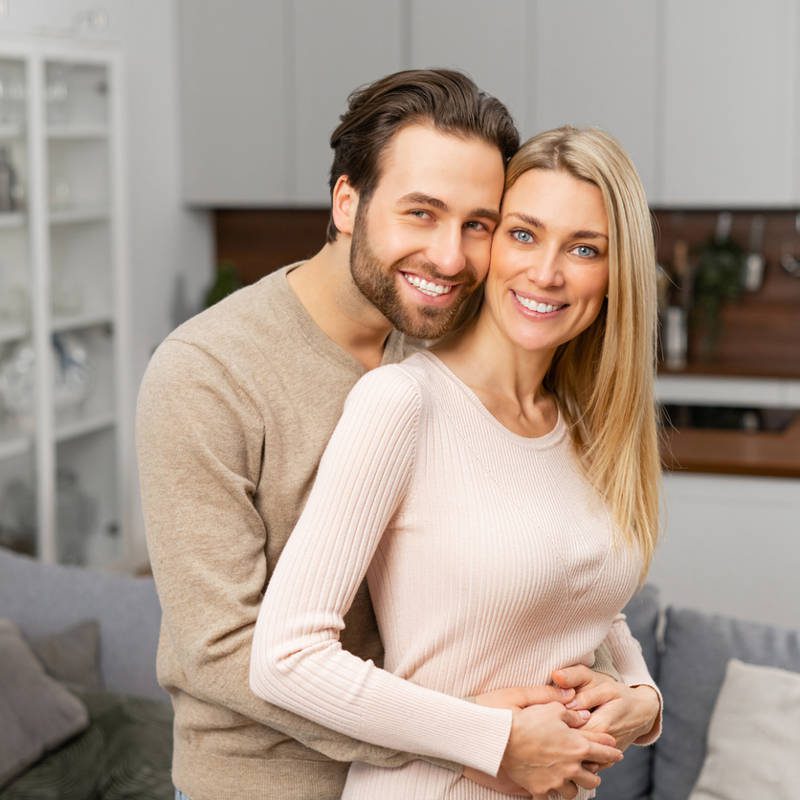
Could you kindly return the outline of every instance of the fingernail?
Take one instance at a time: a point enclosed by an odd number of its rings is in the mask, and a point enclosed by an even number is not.
[[[575,708],[577,705],[577,701],[572,701],[566,704],[566,708],[571,709]]]
[[[566,697],[564,698],[570,697],[574,694],[572,689],[563,689],[563,688],[559,690],[559,691],[562,697]]]
[[[582,719],[587,719],[591,716],[589,711],[584,709],[577,712]]]

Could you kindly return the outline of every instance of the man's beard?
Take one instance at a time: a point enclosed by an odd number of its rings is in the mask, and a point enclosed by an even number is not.
[[[370,244],[367,232],[366,207],[360,204],[357,212],[351,240],[350,261],[351,275],[357,288],[392,324],[396,329],[409,336],[420,339],[437,339],[449,331],[456,320],[463,305],[475,289],[478,282],[474,271],[468,263],[455,279],[460,282],[460,286],[451,291],[458,291],[458,296],[449,306],[441,307],[403,303],[396,282],[396,275],[400,272],[409,272],[428,279],[450,283],[454,278],[447,278],[441,275],[433,264],[415,262],[411,257],[402,260],[389,267],[379,261]]]

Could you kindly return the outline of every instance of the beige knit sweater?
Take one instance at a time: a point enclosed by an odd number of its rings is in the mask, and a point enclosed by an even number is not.
[[[359,363],[325,336],[298,301],[281,270],[197,316],[173,332],[154,354],[140,390],[137,418],[137,442],[142,498],[150,556],[163,613],[158,659],[158,679],[171,695],[175,711],[173,780],[193,800],[331,800],[340,796],[349,761],[356,759],[388,766],[402,764],[411,757],[354,740],[258,699],[249,689],[248,674],[252,635],[264,587],[312,486],[322,452],[341,413],[346,395],[365,370]],[[382,659],[381,646],[365,586],[356,593],[343,638],[346,647],[365,658]],[[405,355],[402,336],[390,336],[383,361],[395,362]]]
[[[652,684],[638,646],[619,613],[637,587],[641,558],[625,546],[613,546],[610,514],[581,472],[562,418],[548,435],[530,439],[510,432],[487,411],[475,394],[432,353],[417,353],[399,365],[381,367],[362,378],[352,392],[324,457],[308,502],[270,582],[256,626],[250,681],[261,696],[343,733],[385,746],[457,761],[494,775],[504,754],[512,712],[478,706],[458,699],[504,687],[548,683],[552,670],[577,663],[593,664],[594,652],[607,638],[617,667],[628,684]],[[347,800],[469,799],[503,797],[448,770],[418,760],[392,770],[357,762],[351,769],[344,796]],[[347,611],[366,574],[386,650],[385,670],[353,653],[339,640]]]

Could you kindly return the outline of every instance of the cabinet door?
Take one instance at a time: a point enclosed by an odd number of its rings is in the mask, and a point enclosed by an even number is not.
[[[658,197],[656,161],[658,86],[657,8],[655,0],[564,0],[553,2],[539,0],[532,24],[534,31],[530,96],[533,101],[527,127],[532,131],[540,131],[566,124],[600,127],[617,138],[629,153],[639,172],[651,202]]]
[[[666,0],[664,8],[664,60],[663,203],[672,205],[757,206],[785,204],[797,199],[793,160],[800,152],[796,124],[797,93],[794,89],[797,53],[798,6],[796,0],[729,0],[725,4],[712,0]]]
[[[460,69],[469,74],[482,89],[496,96],[505,103],[524,136],[529,100],[532,96],[532,87],[528,75],[528,63],[532,49],[528,32],[529,4],[522,0],[506,0],[499,6],[476,0],[440,0],[434,3],[411,0],[411,65],[418,68],[447,67]]]
[[[346,106],[347,97],[353,89],[406,66],[403,54],[404,4],[399,0],[384,0],[380,4],[367,0],[350,0],[346,3],[332,3],[328,0],[296,0],[292,7],[294,89],[286,112],[293,125],[288,162],[292,165],[292,184],[290,192],[293,202],[300,205],[329,206],[328,180],[332,157],[329,138]]]
[[[289,93],[287,79],[287,22],[284,3],[247,0],[229,3],[224,0],[180,0],[180,49],[179,72],[181,95],[181,123],[183,196],[190,203],[219,206],[283,204],[287,197],[288,185],[287,141],[289,136],[286,112]]]

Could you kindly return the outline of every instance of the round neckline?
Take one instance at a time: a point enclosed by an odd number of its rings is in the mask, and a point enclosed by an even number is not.
[[[484,419],[502,435],[509,440],[523,446],[538,449],[543,449],[554,445],[561,441],[566,431],[566,425],[560,408],[557,403],[558,416],[554,427],[549,431],[541,436],[531,437],[516,433],[508,428],[492,414],[472,388],[467,385],[448,365],[433,353],[426,349],[415,354],[425,357],[429,361],[453,384],[458,388],[461,393]]]

